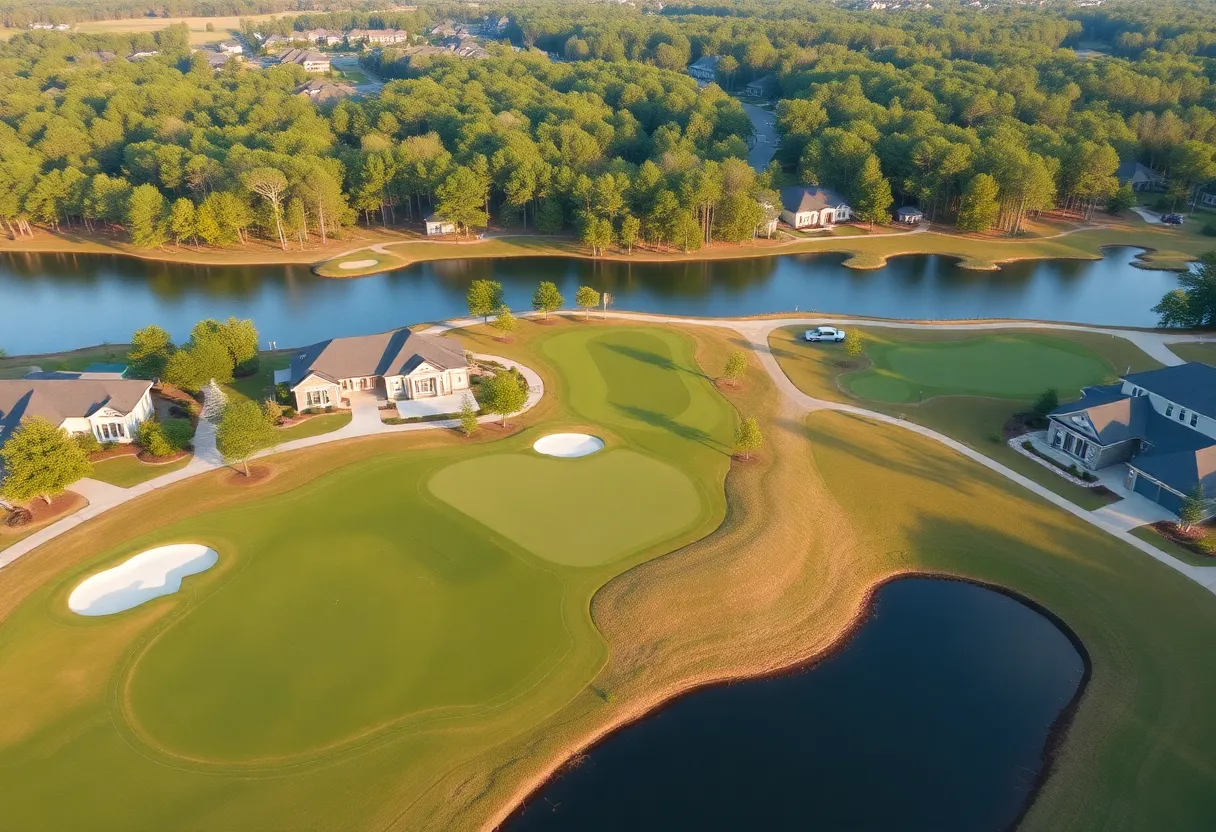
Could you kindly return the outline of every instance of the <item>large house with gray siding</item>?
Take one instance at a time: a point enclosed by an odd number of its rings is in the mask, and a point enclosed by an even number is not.
[[[349,407],[351,394],[369,394],[383,400],[417,399],[449,395],[469,388],[468,361],[460,344],[450,339],[416,334],[406,328],[373,335],[331,339],[306,347],[294,357],[287,372],[276,372],[276,382],[287,382],[301,411],[318,408]]]
[[[1078,402],[1062,405],[1050,413],[1047,440],[1052,447],[1077,461],[1077,465],[1094,471],[1120,462],[1128,465],[1127,487],[1177,514],[1185,497],[1201,484],[1208,498],[1216,497],[1216,368],[1196,361],[1181,365],[1126,375],[1118,384],[1086,388]]]

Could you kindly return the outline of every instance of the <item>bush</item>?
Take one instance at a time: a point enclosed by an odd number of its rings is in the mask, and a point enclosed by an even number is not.
[[[247,377],[256,374],[260,367],[260,361],[259,357],[255,355],[254,357],[241,362],[235,365],[233,372],[234,377]]]
[[[150,455],[156,457],[168,456],[174,453],[174,449],[165,433],[163,426],[152,418],[139,425],[136,437],[138,444]]]
[[[165,420],[162,424],[162,431],[173,451],[185,450],[192,442],[194,431],[194,427],[191,421],[187,419],[173,418]]]
[[[275,384],[275,400],[280,404],[285,406],[293,406],[295,402],[288,383],[287,382]]]
[[[298,415],[297,411],[294,407],[290,406],[284,406],[282,410],[282,414],[285,419],[290,419],[294,418]]]
[[[1054,388],[1048,388],[1041,393],[1033,405],[1033,412],[1041,417],[1045,417],[1059,406],[1059,400],[1058,391]]]
[[[86,455],[90,455],[101,450],[101,444],[92,433],[77,434],[72,438],[75,443]]]

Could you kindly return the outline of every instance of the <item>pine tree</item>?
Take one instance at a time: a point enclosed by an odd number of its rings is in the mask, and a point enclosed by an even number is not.
[[[966,187],[962,196],[956,225],[960,230],[981,233],[990,229],[996,222],[1000,213],[1000,207],[997,200],[998,188],[996,181],[992,176],[982,173],[972,178]]]
[[[871,155],[867,157],[860,170],[856,186],[857,197],[854,212],[860,220],[868,222],[872,228],[874,222],[885,223],[890,219],[889,211],[893,198],[889,182],[882,174],[877,156]]]

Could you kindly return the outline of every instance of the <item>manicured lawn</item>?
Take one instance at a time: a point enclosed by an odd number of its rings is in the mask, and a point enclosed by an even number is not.
[[[126,363],[128,345],[116,344],[104,344],[65,352],[22,356],[11,356],[0,358],[0,378],[21,378],[28,372],[30,366],[36,366],[45,371],[81,371],[95,363]]]
[[[510,345],[543,374],[553,395],[517,421],[529,427],[511,435],[488,429],[470,442],[447,430],[334,444],[269,459],[275,475],[261,484],[228,485],[228,472],[208,474],[117,509],[7,569],[0,599],[0,702],[0,782],[7,822],[23,828],[312,828],[416,826],[421,817],[392,821],[438,777],[537,723],[582,691],[606,659],[606,648],[588,613],[592,595],[619,572],[704,536],[722,522],[734,411],[696,367],[692,340],[671,330],[558,324]],[[66,597],[84,576],[166,541],[203,541],[221,554],[215,568],[186,579],[180,592],[115,616],[84,620],[66,610]],[[541,434],[579,427],[604,433],[611,448],[583,460],[544,459],[530,449]],[[445,478],[525,514],[526,523],[457,497],[458,507],[441,498]]]
[[[1142,371],[1161,366],[1129,341],[1096,333],[1068,331],[1039,332],[1003,330],[995,335],[953,330],[901,330],[879,327],[859,327],[866,345],[866,357],[850,361],[839,345],[807,343],[800,338],[805,326],[774,330],[769,342],[782,369],[803,392],[827,400],[851,402],[930,427],[962,442],[1089,510],[1108,504],[1117,498],[1072,484],[1006,446],[1002,429],[1012,413],[1028,410],[1037,394],[1054,383],[1064,402],[1076,397],[1082,384],[1100,383],[1127,370]],[[870,353],[876,353],[882,361],[897,357],[889,366],[906,374],[868,368]],[[989,390],[986,395],[974,395],[976,388]],[[915,401],[924,390],[925,402]]]
[[[1169,344],[1169,349],[1181,358],[1187,361],[1196,361],[1216,366],[1216,343],[1183,342],[1179,343]]]
[[[310,417],[301,422],[278,430],[279,442],[285,442],[329,433],[344,427],[350,423],[352,415],[349,411],[343,411],[330,414],[323,414]]]
[[[248,376],[237,378],[224,387],[229,395],[247,398],[260,403],[273,393],[274,381],[274,371],[289,367],[293,351],[265,352],[260,354],[258,371]]]
[[[119,487],[128,488],[146,481],[184,468],[190,461],[189,456],[170,463],[155,465],[142,462],[134,455],[126,455],[111,458],[95,463],[90,477]]]

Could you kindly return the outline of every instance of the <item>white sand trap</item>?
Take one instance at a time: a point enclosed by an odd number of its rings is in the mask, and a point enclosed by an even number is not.
[[[377,265],[379,261],[372,259],[363,259],[359,260],[345,261],[339,264],[339,268],[345,270],[353,270],[371,267]]]
[[[218,554],[211,548],[197,544],[175,544],[149,550],[132,557],[117,566],[91,576],[80,583],[69,596],[68,605],[71,610],[84,616],[102,616],[128,610],[155,598],[175,593],[180,589],[182,578],[205,571],[218,562]]]
[[[551,456],[565,458],[575,458],[592,454],[604,448],[603,440],[594,436],[578,433],[559,433],[545,436],[537,440],[532,448],[539,453]]]

